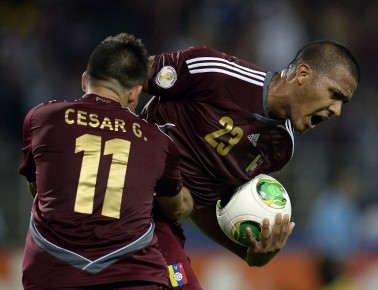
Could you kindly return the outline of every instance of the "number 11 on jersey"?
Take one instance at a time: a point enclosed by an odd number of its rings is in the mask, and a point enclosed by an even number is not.
[[[76,139],[75,153],[84,152],[76,196],[74,211],[86,214],[92,214],[95,194],[95,189],[101,156],[101,137],[89,134],[84,134]],[[115,138],[105,142],[104,149],[104,155],[112,155],[112,159],[102,210],[102,215],[114,218],[120,218],[120,211],[123,191],[126,174],[131,142],[126,140]]]

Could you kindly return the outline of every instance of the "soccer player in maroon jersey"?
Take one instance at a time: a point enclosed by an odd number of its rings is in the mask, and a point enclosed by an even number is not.
[[[260,173],[270,173],[280,170],[291,158],[294,152],[294,131],[301,133],[313,128],[321,122],[340,115],[343,103],[349,103],[360,79],[359,66],[349,50],[342,45],[332,41],[315,41],[300,49],[292,62],[280,72],[271,72],[245,60],[205,47],[194,47],[172,53],[164,53],[151,57],[149,78],[143,90],[154,96],[142,111],[142,116],[150,122],[156,123],[167,129],[167,133],[179,146],[181,157],[181,170],[184,184],[191,191],[195,204],[195,209],[190,219],[208,236],[243,259],[251,266],[262,266],[269,262],[285,245],[294,227],[294,223],[289,221],[288,216],[277,215],[272,234],[269,234],[267,218],[265,218],[260,241],[254,240],[249,229],[247,231],[251,244],[248,248],[237,245],[227,238],[220,229],[216,220],[215,207],[217,200],[228,197],[239,186]],[[186,273],[188,283],[182,289],[200,289],[192,285],[198,283],[180,246],[185,242],[179,225],[169,227],[156,215],[159,245],[168,263],[181,263]],[[181,237],[181,244],[177,243],[174,249],[174,235]]]
[[[86,94],[78,100],[57,102],[53,101],[35,107],[26,116],[23,124],[24,156],[19,172],[27,178],[34,198],[31,219],[26,241],[23,264],[23,284],[25,289],[166,289],[169,275],[166,262],[158,248],[152,217],[154,195],[161,211],[172,219],[186,218],[193,209],[193,201],[188,191],[183,188],[180,172],[179,151],[171,139],[156,127],[141,119],[131,111],[136,105],[148,72],[148,56],[143,44],[133,36],[124,33],[107,38],[95,48],[89,60],[87,69],[82,78],[82,85]]]

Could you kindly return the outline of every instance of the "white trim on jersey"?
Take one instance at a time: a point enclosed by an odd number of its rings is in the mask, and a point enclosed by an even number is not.
[[[222,73],[242,80],[259,86],[263,86],[264,82],[258,81],[255,80],[229,71],[221,69],[208,68],[206,69],[202,69],[190,70],[188,71],[192,74],[203,73],[211,72]]]
[[[242,66],[235,63],[221,58],[215,57],[197,57],[199,58],[195,58],[187,60],[186,63],[189,64],[196,62],[209,61],[216,61],[223,62],[236,67],[252,73],[259,74],[263,76],[267,75],[266,74],[266,72],[258,71],[251,69],[247,67]]]
[[[60,247],[49,241],[41,235],[33,221],[33,215],[31,215],[29,228],[33,241],[42,249],[51,255],[64,262],[72,266],[90,273],[96,274],[115,262],[136,251],[144,248],[153,240],[155,225],[153,221],[151,221],[149,229],[145,233],[135,240],[127,245],[122,247],[96,259],[97,260],[91,260],[79,254],[64,248]]]
[[[174,142],[175,141],[171,138],[172,137],[168,135],[167,132],[170,128],[175,127],[175,124],[171,123],[167,123],[160,125],[156,123],[155,122],[155,126],[159,129],[159,131],[162,133],[167,136],[170,140]]]
[[[263,86],[266,73],[264,72],[254,70],[234,63],[221,58],[213,57],[199,57],[197,58],[190,59],[185,62],[188,64],[188,69],[191,74],[204,73],[210,72],[223,73],[242,80],[251,83],[261,86]],[[199,67],[203,67],[205,66],[208,68],[204,68],[198,69]],[[222,67],[226,69],[217,68]],[[192,69],[196,67],[197,69]]]
[[[291,123],[290,119],[286,119],[285,123],[285,127],[288,132],[290,135],[292,139],[292,144],[293,144],[292,148],[292,152],[291,159],[294,153],[294,132],[293,127]]]
[[[264,81],[265,77],[264,76],[260,76],[252,73],[241,70],[242,69],[235,68],[229,65],[221,63],[213,62],[205,62],[203,63],[198,63],[190,65],[187,67],[190,69],[197,67],[210,66],[215,66],[227,68],[229,69],[243,74],[259,80]]]

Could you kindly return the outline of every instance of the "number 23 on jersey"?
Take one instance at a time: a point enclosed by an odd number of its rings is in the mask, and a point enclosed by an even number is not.
[[[218,122],[224,127],[218,130],[208,134],[204,138],[212,147],[216,148],[217,153],[222,156],[226,156],[235,145],[240,141],[243,136],[243,130],[239,127],[234,127],[234,122],[230,117],[224,116]],[[228,143],[218,141],[221,136],[228,135],[226,134],[230,134],[231,136],[228,141]]]

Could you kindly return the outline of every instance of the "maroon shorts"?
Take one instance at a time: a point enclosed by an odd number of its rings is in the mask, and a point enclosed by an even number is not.
[[[155,232],[158,238],[158,247],[162,253],[168,265],[170,282],[170,289],[175,290],[179,289],[186,290],[201,290],[203,289],[198,281],[190,264],[190,260],[187,256],[184,250],[185,238],[181,225],[178,223],[170,221],[155,212],[154,214],[155,228]]]

